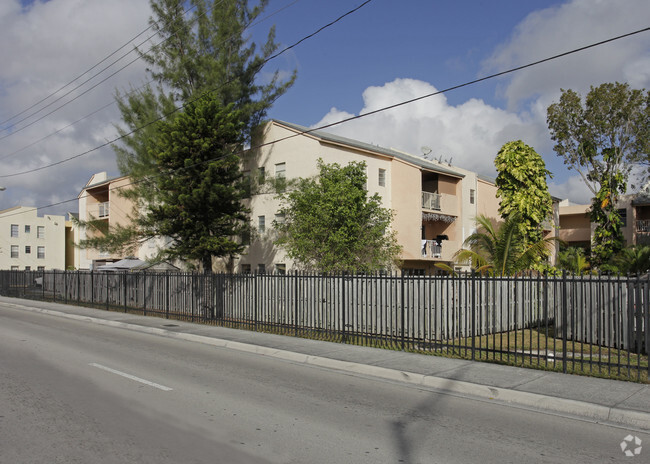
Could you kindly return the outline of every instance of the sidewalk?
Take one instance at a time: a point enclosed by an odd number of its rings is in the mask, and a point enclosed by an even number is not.
[[[1,297],[0,304],[18,309],[31,311],[196,342],[283,359],[288,361],[412,384],[453,394],[465,395],[501,403],[600,422],[617,424],[650,431],[650,385],[572,375],[433,356],[370,348],[196,324],[67,305]]]

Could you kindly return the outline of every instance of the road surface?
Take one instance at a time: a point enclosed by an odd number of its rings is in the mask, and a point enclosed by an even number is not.
[[[283,463],[539,463],[649,462],[650,434],[547,414],[431,391],[418,387],[297,364],[263,356],[24,311],[0,304],[0,463]],[[645,447],[638,456],[626,457],[619,444],[630,434],[643,440]]]

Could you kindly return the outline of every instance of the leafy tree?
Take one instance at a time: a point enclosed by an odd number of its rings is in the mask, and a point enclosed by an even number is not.
[[[476,271],[495,275],[513,275],[517,273],[533,269],[538,265],[541,257],[547,256],[550,243],[556,239],[553,237],[539,240],[535,242],[529,242],[522,231],[521,218],[516,212],[507,217],[500,227],[496,228],[488,217],[480,215],[476,218],[478,230],[469,236],[464,243],[465,248],[458,251],[455,257],[457,262],[462,263],[470,262]]]
[[[350,273],[373,272],[392,266],[401,251],[394,234],[390,229],[392,214],[390,210],[381,207],[381,198],[377,193],[369,197],[366,188],[367,179],[364,162],[352,162],[343,167],[337,164],[326,164],[318,160],[319,175],[315,178],[297,180],[295,187],[281,194],[282,206],[279,212],[285,216],[284,222],[274,224],[280,235],[275,243],[284,248],[289,256],[303,267],[324,272],[346,272]]]
[[[532,148],[519,140],[509,142],[503,145],[495,159],[495,164],[498,174],[496,179],[497,195],[501,198],[499,212],[503,218],[509,218],[513,213],[519,216],[518,224],[527,242],[534,243],[540,241],[543,237],[542,223],[552,214],[552,199],[547,186],[546,177],[552,174],[546,168],[542,157]]]
[[[151,231],[162,232],[168,228],[163,224],[153,224],[164,208],[160,201],[174,201],[169,207],[199,214],[191,219],[196,222],[207,221],[204,226],[211,229],[211,220],[194,208],[195,195],[163,195],[159,190],[168,180],[158,179],[163,172],[174,179],[186,176],[169,170],[173,167],[181,168],[196,157],[205,162],[209,157],[207,151],[184,159],[187,154],[178,147],[160,146],[163,141],[174,141],[166,124],[159,122],[165,118],[173,119],[185,104],[185,116],[173,120],[188,130],[183,136],[194,150],[199,143],[220,147],[211,157],[216,158],[234,144],[243,147],[276,99],[286,92],[295,80],[295,73],[282,83],[277,71],[268,79],[260,79],[260,73],[266,61],[277,49],[274,27],[270,29],[267,40],[260,49],[248,40],[245,30],[265,9],[269,0],[260,0],[252,9],[245,0],[151,0],[153,15],[149,20],[160,41],[150,51],[138,51],[149,66],[148,72],[152,83],[139,90],[125,94],[118,91],[116,98],[124,124],[118,127],[122,144],[114,146],[120,171],[133,179],[131,188],[120,193],[134,201],[133,221],[138,227],[119,227],[94,240],[96,247],[113,251],[133,249],[136,240],[146,238]],[[214,188],[203,198],[205,210],[217,215],[236,216],[230,196],[237,188],[238,180],[234,174],[235,168],[229,165],[227,174],[214,174],[211,168],[193,170],[195,177],[189,185],[196,187],[211,182],[230,182]],[[214,122],[227,122],[227,134],[209,134],[196,117],[198,110],[207,112]],[[180,243],[184,236],[176,234],[175,250],[179,255],[187,250]],[[202,103],[192,107],[193,102],[207,97],[212,103],[209,111]],[[215,251],[213,238],[206,238],[205,251]],[[197,140],[190,130],[191,124],[197,124]],[[191,16],[182,14],[190,5],[194,8]],[[241,251],[230,242],[227,248],[236,253]],[[233,126],[241,133],[237,138],[230,131]],[[212,137],[226,137],[219,142],[210,141]],[[224,115],[225,110],[232,111],[232,116]],[[167,153],[167,157],[158,156],[160,151]],[[234,163],[234,158],[227,158],[228,163]],[[239,212],[246,213],[240,203]],[[177,161],[169,158],[178,155]],[[218,192],[227,195],[223,199]]]
[[[552,139],[556,142],[554,149],[568,167],[577,171],[593,195],[591,213],[591,221],[597,224],[592,243],[592,261],[597,265],[604,264],[623,248],[622,222],[617,212],[616,203],[620,195],[626,192],[627,182],[633,163],[647,161],[650,154],[650,94],[643,90],[631,89],[628,84],[606,83],[596,87],[592,87],[583,102],[579,94],[571,90],[563,90],[559,102],[550,105],[547,111],[547,120]]]

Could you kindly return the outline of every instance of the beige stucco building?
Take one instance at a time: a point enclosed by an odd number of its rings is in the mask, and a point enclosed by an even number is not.
[[[130,223],[133,210],[133,202],[122,194],[131,184],[130,178],[125,176],[110,179],[104,171],[93,175],[78,196],[79,214],[80,223],[86,222],[94,218],[105,222],[107,227],[111,228],[120,225],[125,226]],[[127,256],[91,249],[77,249],[74,253],[74,268],[79,269],[94,269],[99,266],[121,260]],[[145,261],[157,253],[159,247],[164,245],[164,239],[151,239],[141,243],[133,253],[135,257]],[[74,227],[71,233],[74,243],[78,244],[96,232],[85,227]]]
[[[650,245],[650,194],[645,193],[622,195],[615,204],[623,224],[622,230],[625,246],[642,245]],[[560,204],[560,239],[570,246],[578,246],[586,248],[590,248],[596,224],[590,222],[589,212],[592,205],[571,204],[568,200],[563,200]]]
[[[0,212],[0,269],[27,270],[38,270],[65,269],[65,216],[46,214],[38,217],[37,208],[18,206]]]
[[[244,162],[244,174],[251,177],[270,176],[292,178],[310,177],[318,174],[317,161],[321,157],[324,162],[344,165],[353,161],[364,161],[367,167],[368,191],[370,195],[377,193],[382,197],[383,206],[394,211],[393,228],[403,249],[401,257],[403,269],[411,272],[430,274],[436,272],[435,263],[440,262],[452,264],[453,256],[461,247],[464,240],[474,231],[476,215],[481,214],[497,221],[499,203],[494,182],[473,172],[436,161],[431,161],[393,149],[388,149],[319,131],[309,131],[304,127],[280,121],[271,121],[264,128],[262,146]],[[253,271],[280,272],[293,269],[294,265],[284,252],[274,246],[273,221],[283,220],[277,215],[280,204],[273,191],[256,193],[249,200],[253,225],[258,232],[247,250],[238,261],[236,270],[244,272]]]

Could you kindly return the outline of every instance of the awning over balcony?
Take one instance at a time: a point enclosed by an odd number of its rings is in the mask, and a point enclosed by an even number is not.
[[[457,218],[454,216],[437,213],[422,212],[422,220],[426,222],[438,222],[453,223]]]

